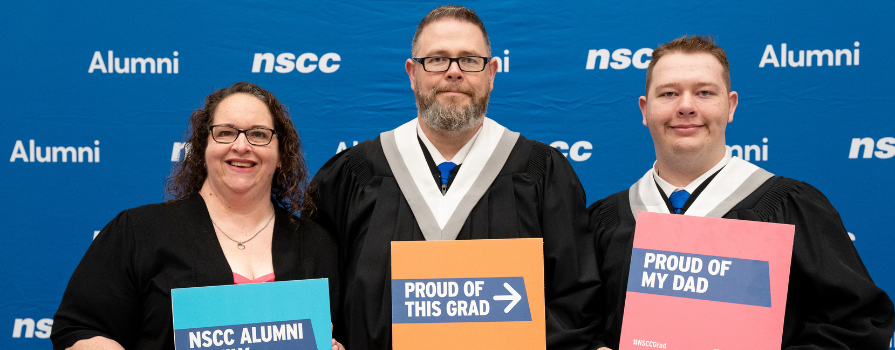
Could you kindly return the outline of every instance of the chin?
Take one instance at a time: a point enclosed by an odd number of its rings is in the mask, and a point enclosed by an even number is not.
[[[254,183],[242,182],[237,183],[231,183],[227,184],[227,188],[231,191],[235,193],[245,193],[250,192],[257,189],[261,187]]]
[[[678,144],[672,147],[672,153],[676,155],[696,155],[701,154],[704,148],[702,145],[684,144]]]
[[[472,102],[470,100],[468,97],[455,96],[451,96],[443,99],[440,103],[447,106],[464,107]]]

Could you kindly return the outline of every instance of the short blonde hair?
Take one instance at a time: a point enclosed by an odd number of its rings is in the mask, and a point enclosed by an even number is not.
[[[653,51],[651,60],[647,69],[646,78],[645,96],[649,97],[649,90],[651,82],[653,68],[659,60],[665,55],[671,53],[708,53],[718,59],[722,66],[722,75],[728,92],[731,92],[731,86],[729,68],[729,64],[726,56],[726,52],[720,47],[716,45],[714,36],[693,35],[689,37],[685,35],[660,46]]]
[[[429,12],[420,22],[412,40],[412,55],[415,55],[417,51],[417,45],[418,39],[423,29],[428,25],[442,19],[453,19],[470,23],[477,26],[482,32],[486,48],[486,55],[491,56],[491,48],[489,39],[483,23],[474,11],[466,7],[455,5],[442,5]]]

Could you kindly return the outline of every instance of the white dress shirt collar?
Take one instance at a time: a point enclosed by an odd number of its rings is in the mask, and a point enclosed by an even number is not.
[[[664,193],[669,196],[674,192],[680,190],[685,190],[692,195],[696,189],[709,177],[713,174],[717,172],[729,162],[731,158],[731,153],[728,149],[725,153],[725,157],[713,167],[686,186],[684,187],[678,187],[673,185],[662,179],[658,171],[655,167],[655,161],[653,167],[656,182]]]
[[[420,138],[432,157],[433,161],[437,165],[447,161],[427,137],[418,124],[417,127],[417,133]],[[483,128],[480,127],[478,131],[473,136],[457,153],[450,161],[457,165],[462,164],[469,152],[478,136]]]

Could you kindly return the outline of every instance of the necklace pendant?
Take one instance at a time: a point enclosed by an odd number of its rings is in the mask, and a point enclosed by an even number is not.
[[[237,247],[240,251],[245,249],[244,243],[250,241],[256,237],[268,226],[276,214],[274,212],[267,221],[267,223],[257,232],[251,237],[244,241],[238,241],[234,239],[228,235],[212,220],[211,221],[214,226],[219,232],[232,241],[237,243]]]

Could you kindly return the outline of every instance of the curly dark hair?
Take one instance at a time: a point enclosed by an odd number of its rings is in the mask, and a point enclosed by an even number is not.
[[[206,97],[204,107],[193,112],[190,118],[190,126],[185,134],[186,145],[183,159],[173,167],[172,172],[166,181],[165,196],[168,202],[172,202],[182,200],[199,192],[208,175],[205,160],[205,154],[209,140],[209,126],[212,125],[214,114],[221,101],[234,94],[245,93],[256,97],[267,106],[273,120],[278,139],[280,167],[275,170],[271,191],[271,198],[280,206],[288,211],[292,220],[299,214],[303,212],[308,215],[313,214],[315,207],[307,191],[310,179],[299,136],[289,116],[287,108],[270,92],[254,84],[246,82],[238,82],[226,88],[218,90]]]

